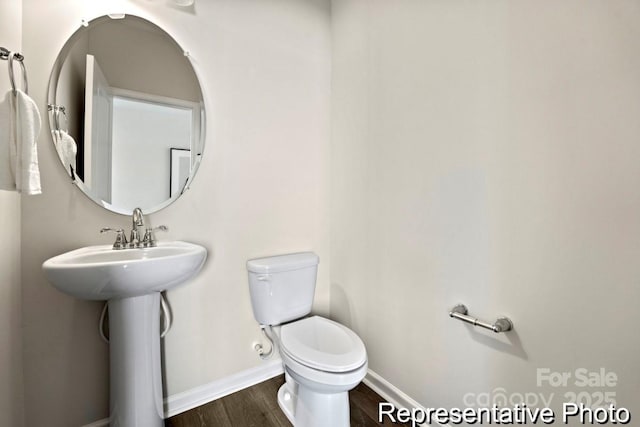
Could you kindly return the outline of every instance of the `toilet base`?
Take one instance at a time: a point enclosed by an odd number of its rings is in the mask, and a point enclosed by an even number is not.
[[[302,387],[297,384],[291,379],[281,386],[278,392],[278,403],[281,409],[287,417],[294,427],[350,427],[350,416],[348,391],[337,393],[321,393],[313,391],[306,387]],[[293,389],[298,389],[296,394]]]
[[[287,386],[287,382],[278,389],[277,399],[279,406],[290,422],[294,425],[295,419],[294,420],[295,406],[295,395],[292,394]]]

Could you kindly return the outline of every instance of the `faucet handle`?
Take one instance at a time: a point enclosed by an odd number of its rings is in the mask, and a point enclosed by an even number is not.
[[[145,247],[153,247],[157,246],[157,242],[156,241],[154,232],[157,231],[168,231],[168,227],[164,225],[160,225],[160,226],[153,228],[147,228],[145,232],[145,234],[142,241],[142,245]]]
[[[127,248],[127,243],[128,243],[126,238],[124,229],[114,229],[109,227],[105,227],[100,230],[100,234],[107,232],[116,232],[116,239],[113,245],[113,249],[118,250]]]

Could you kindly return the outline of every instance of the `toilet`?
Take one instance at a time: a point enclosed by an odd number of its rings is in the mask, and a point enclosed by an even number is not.
[[[311,252],[298,253],[253,259],[247,262],[251,300],[255,319],[263,328],[278,350],[283,361],[286,382],[278,390],[278,404],[294,427],[345,427],[350,425],[348,392],[360,383],[366,374],[368,364],[365,346],[357,334],[341,324],[320,316],[306,317],[310,314],[313,301],[319,257]]]

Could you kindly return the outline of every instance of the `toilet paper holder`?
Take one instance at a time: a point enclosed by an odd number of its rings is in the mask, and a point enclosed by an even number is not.
[[[497,333],[506,332],[513,329],[513,323],[508,317],[499,317],[493,324],[482,321],[472,316],[468,315],[468,308],[463,304],[459,304],[453,307],[449,313],[450,317],[460,320],[464,322],[490,330]]]

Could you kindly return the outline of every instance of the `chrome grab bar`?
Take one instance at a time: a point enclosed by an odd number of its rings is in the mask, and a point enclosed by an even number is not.
[[[513,329],[513,324],[509,318],[505,317],[498,318],[493,324],[488,323],[468,315],[468,311],[466,306],[462,304],[457,304],[449,313],[450,317],[457,319],[470,324],[491,330],[496,333],[505,332]]]

